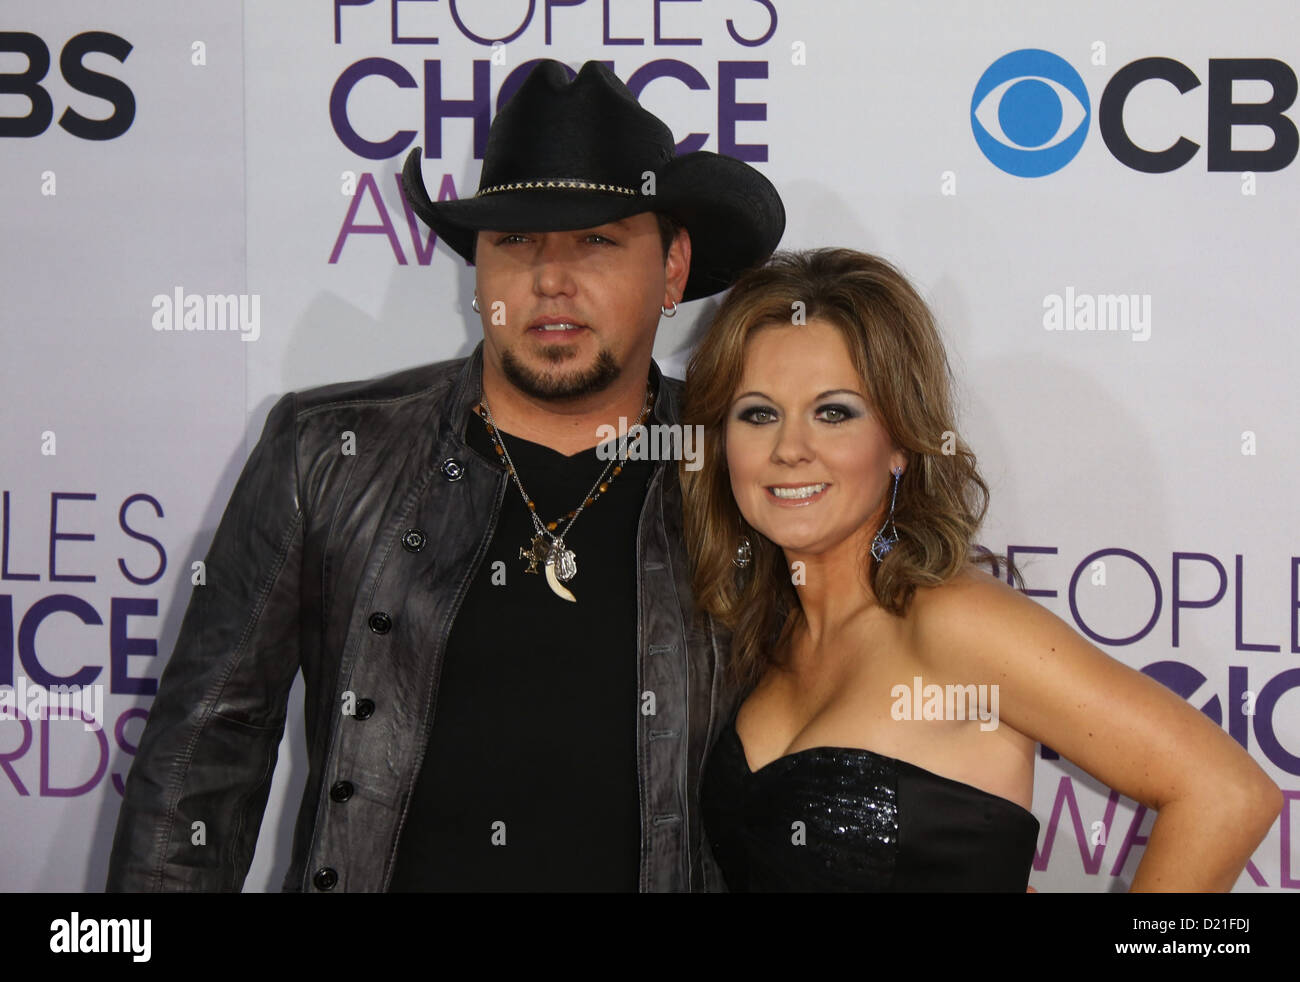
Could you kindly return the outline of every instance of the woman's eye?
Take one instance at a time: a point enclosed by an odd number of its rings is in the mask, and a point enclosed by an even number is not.
[[[775,414],[768,407],[752,407],[742,411],[739,415],[739,419],[746,422],[762,424],[769,421]]]
[[[833,423],[840,423],[852,418],[857,415],[846,407],[839,405],[830,405],[821,407],[819,411],[819,416],[824,415],[828,416],[825,421]]]
[[[524,235],[516,233],[510,233],[502,236],[498,241],[498,245],[527,241]]]

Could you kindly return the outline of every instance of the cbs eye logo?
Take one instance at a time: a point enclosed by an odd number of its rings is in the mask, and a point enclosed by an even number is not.
[[[987,69],[976,84],[971,103],[971,125],[976,142],[989,161],[1003,171],[1019,177],[1042,177],[1061,169],[1077,155],[1088,133],[1091,110],[1087,90],[1079,73],[1058,55],[1039,49],[1022,49],[1002,56]]]

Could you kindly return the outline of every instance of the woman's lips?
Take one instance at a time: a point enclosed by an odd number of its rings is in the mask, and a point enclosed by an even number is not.
[[[798,485],[789,485],[767,486],[765,490],[768,500],[773,503],[784,506],[795,507],[811,504],[823,498],[831,486],[828,482],[813,482],[808,484]]]

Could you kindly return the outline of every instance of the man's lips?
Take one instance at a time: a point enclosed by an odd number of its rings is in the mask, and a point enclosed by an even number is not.
[[[586,329],[585,325],[573,317],[556,315],[537,318],[528,325],[528,332],[543,336],[562,336],[575,334]]]

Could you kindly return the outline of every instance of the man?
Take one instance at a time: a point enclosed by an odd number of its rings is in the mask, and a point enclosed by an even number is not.
[[[285,890],[705,890],[722,886],[703,836],[698,805],[701,765],[735,699],[724,683],[725,636],[692,611],[675,462],[606,459],[623,444],[601,440],[599,427],[625,420],[676,424],[681,383],[663,377],[651,356],[658,320],[681,302],[717,292],[776,248],[785,215],[772,185],[744,163],[702,151],[675,158],[671,133],[603,65],[589,61],[572,83],[560,63],[541,62],[493,122],[476,197],[433,204],[423,186],[418,149],[408,157],[403,179],[411,205],[453,250],[474,262],[484,338],[471,357],[284,396],[271,411],[207,555],[207,584],[196,588],[127,781],[109,872],[110,890],[240,890],[268,794],[293,676],[304,671],[309,768]]]

